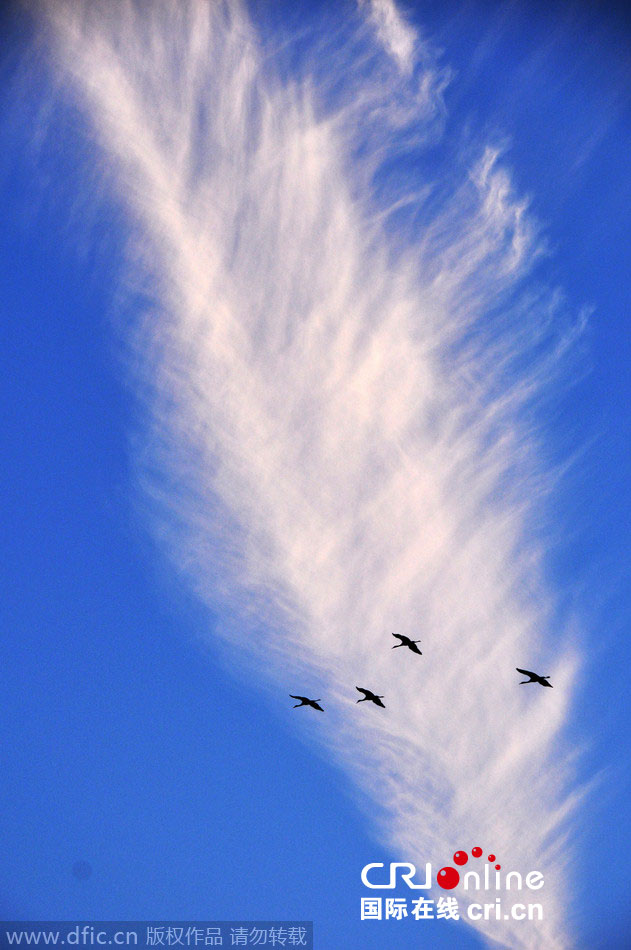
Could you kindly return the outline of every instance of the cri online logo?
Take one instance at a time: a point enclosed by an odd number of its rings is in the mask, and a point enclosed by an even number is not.
[[[471,855],[475,860],[471,868],[464,875],[463,885],[465,889],[472,887],[476,890],[482,888],[486,890],[492,888],[501,889],[502,885],[501,864],[497,863],[495,854],[489,853],[485,862],[477,863],[483,856],[483,848],[476,846],[471,849]],[[416,865],[405,862],[390,863],[389,878],[387,883],[375,883],[370,881],[368,876],[373,868],[385,868],[384,863],[370,863],[362,869],[361,878],[364,885],[371,889],[396,889],[399,869],[405,869],[399,876],[412,889],[430,889],[432,885],[432,867],[430,862],[425,865],[425,882],[416,884],[413,880],[416,873]],[[454,888],[460,883],[460,873],[456,867],[446,866],[439,870],[436,876],[436,883],[447,891]],[[542,872],[532,871],[526,875],[525,884],[530,890],[536,890],[543,886],[544,881]],[[513,871],[505,875],[504,886],[509,891],[513,885],[520,891],[523,885],[521,872]],[[462,868],[469,863],[469,854],[463,850],[457,850],[453,855],[453,863]],[[495,869],[494,880],[491,883],[491,865]],[[482,868],[482,879],[479,872]]]

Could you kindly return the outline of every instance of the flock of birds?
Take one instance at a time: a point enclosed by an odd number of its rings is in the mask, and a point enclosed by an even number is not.
[[[542,686],[552,688],[552,684],[548,681],[550,676],[543,676],[528,670],[516,668],[516,671],[530,678],[519,682],[522,685],[532,683],[537,683]],[[370,690],[356,686],[356,690],[364,695],[355,702],[359,703],[369,701],[382,708],[386,708],[382,700],[385,696],[376,694]],[[411,651],[422,656],[422,651],[416,646],[421,640],[412,640],[407,636],[393,633],[392,636],[401,641],[391,648],[406,647]],[[324,711],[320,703],[321,699],[316,700],[297,695],[289,694],[291,698],[301,700],[292,708],[299,708],[303,706],[309,706],[319,711]]]

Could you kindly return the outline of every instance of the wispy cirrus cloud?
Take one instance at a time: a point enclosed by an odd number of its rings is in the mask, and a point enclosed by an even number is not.
[[[360,8],[364,8],[376,30],[377,36],[387,51],[397,63],[402,72],[410,74],[416,64],[416,55],[419,41],[417,33],[411,25],[405,21],[395,3],[390,0],[358,0]]]
[[[131,336],[134,373],[145,399],[147,435],[137,458],[144,486],[161,512],[160,531],[178,567],[220,615],[218,635],[268,668],[270,683],[318,681],[328,699],[324,744],[372,804],[385,840],[402,859],[446,865],[455,848],[478,842],[501,856],[506,869],[545,871],[543,922],[476,922],[488,939],[513,947],[566,947],[564,833],[573,799],[567,792],[569,758],[561,740],[578,659],[550,628],[556,602],[543,577],[543,546],[536,531],[552,476],[540,459],[527,411],[545,391],[570,347],[558,297],[530,276],[543,247],[535,224],[491,144],[459,175],[437,167],[434,181],[416,181],[410,167],[397,203],[384,208],[374,181],[402,143],[419,142],[444,112],[445,75],[418,45],[415,31],[386,0],[359,5],[369,31],[350,7],[340,44],[328,44],[335,76],[299,69],[281,79],[245,7],[239,2],[74,4],[49,1],[40,5],[57,65],[97,133],[101,157],[130,213],[130,255],[154,290],[154,304]],[[363,717],[353,703],[355,683],[385,694],[387,713]],[[517,664],[552,674],[556,689],[539,693],[517,688]],[[422,637],[423,660],[391,651],[391,630]],[[414,224],[397,236],[397,208],[413,206]],[[372,68],[384,56],[395,64],[398,78]],[[301,35],[298,60],[308,64],[309,40]],[[380,133],[375,117],[391,114]]]

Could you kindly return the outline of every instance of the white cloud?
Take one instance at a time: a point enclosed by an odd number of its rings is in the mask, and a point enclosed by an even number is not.
[[[147,440],[139,461],[145,486],[164,511],[160,529],[175,561],[208,604],[224,606],[220,634],[269,670],[270,685],[319,682],[314,694],[327,696],[327,748],[370,800],[386,839],[399,859],[447,865],[454,850],[478,844],[496,854],[506,869],[545,870],[544,922],[479,922],[478,930],[512,948],[569,946],[562,908],[566,893],[563,835],[568,811],[566,755],[560,742],[577,662],[550,625],[555,602],[543,579],[543,546],[534,531],[548,481],[522,411],[548,381],[550,365],[535,354],[558,351],[556,298],[524,282],[540,251],[536,228],[491,147],[431,216],[421,204],[415,244],[396,244],[367,185],[372,159],[352,151],[377,109],[388,110],[388,90],[369,82],[348,126],[348,101],[329,97],[327,113],[307,80],[279,81],[240,3],[71,4],[50,1],[46,6],[59,64],[94,124],[108,169],[116,168],[120,193],[134,220],[134,264],[152,279],[157,301],[133,336],[137,378],[148,402]],[[404,71],[411,69],[415,34],[390,3],[373,0],[370,9],[382,43]],[[554,692],[518,687],[517,665],[552,674]],[[354,705],[356,683],[386,696],[387,713]],[[423,659],[392,649],[391,630],[422,638]],[[373,155],[391,155],[390,131],[375,143]],[[418,79],[439,96],[432,71]],[[422,108],[416,121],[433,120]]]
[[[403,18],[395,3],[390,0],[358,0],[360,8],[367,9],[369,17],[376,30],[377,36],[387,52],[396,62],[403,73],[411,73],[415,64],[415,55],[418,45],[418,37],[416,31]]]

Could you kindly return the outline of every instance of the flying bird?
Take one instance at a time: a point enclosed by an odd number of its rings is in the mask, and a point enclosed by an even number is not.
[[[529,679],[520,682],[520,685],[531,683],[537,683],[543,686],[553,688],[551,684],[547,681],[551,677],[547,676],[542,676],[530,671],[524,669],[516,668],[518,672],[529,677]]]
[[[358,687],[355,688],[359,691],[364,694],[363,698],[356,701],[359,703],[368,700],[385,709],[385,705],[380,701],[383,697],[375,694],[369,690]]]
[[[320,700],[316,700],[310,699],[306,697],[289,694],[291,698],[299,699],[301,702],[295,705],[293,708],[298,708],[302,706],[310,706],[315,709],[320,711],[324,711],[322,707],[319,704]]]
[[[404,646],[408,647],[411,651],[419,655],[422,655],[422,651],[415,645],[421,640],[412,641],[408,636],[393,633],[392,636],[402,641],[391,648],[394,649]]]

